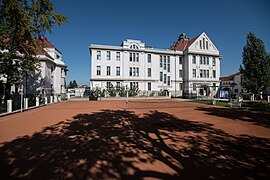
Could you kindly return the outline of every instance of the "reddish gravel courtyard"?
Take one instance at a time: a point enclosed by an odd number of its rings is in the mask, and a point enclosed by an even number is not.
[[[136,179],[257,179],[268,179],[270,175],[270,112],[262,112],[238,111],[237,110],[175,100],[131,100],[126,111],[125,101],[113,100],[109,101],[71,101],[53,104],[24,112],[0,118],[0,179],[22,178],[41,179],[125,179],[129,178]]]

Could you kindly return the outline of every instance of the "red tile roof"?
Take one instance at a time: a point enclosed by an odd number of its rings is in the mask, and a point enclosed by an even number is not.
[[[198,36],[194,38],[189,40],[190,39],[180,38],[179,38],[177,42],[169,48],[172,50],[176,50],[183,51],[188,49],[188,47],[200,36]]]
[[[38,44],[39,44],[44,48],[55,48],[55,47],[47,38],[43,37],[40,37],[42,38],[38,39]]]
[[[238,72],[234,74],[229,76],[224,77],[220,77],[220,80],[223,81],[228,81],[233,80],[236,75],[240,75],[242,73]]]

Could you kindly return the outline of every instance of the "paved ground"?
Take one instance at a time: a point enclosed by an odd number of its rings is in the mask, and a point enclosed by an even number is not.
[[[124,179],[128,178],[139,179],[172,179],[176,178],[225,179],[266,179],[270,177],[270,113],[239,111],[230,109],[174,100],[134,100],[129,102],[127,112],[125,101],[112,100],[95,102],[83,101],[73,101],[54,104],[13,115],[0,118],[0,179],[19,177],[25,178],[60,179],[68,178],[79,179]]]

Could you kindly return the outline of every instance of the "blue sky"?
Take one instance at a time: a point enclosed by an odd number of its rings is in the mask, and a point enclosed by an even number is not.
[[[191,1],[169,0],[112,0],[52,0],[56,6],[57,12],[68,16],[70,23],[65,25],[60,28],[54,27],[54,34],[47,34],[47,37],[62,53],[69,70],[68,74],[67,83],[71,80],[75,80],[80,84],[89,84],[90,70],[90,62],[89,45],[93,43],[98,44],[120,45],[122,41],[129,38],[136,39],[140,39],[148,45],[158,48],[168,48],[175,41],[182,32],[186,33],[188,37],[192,38],[198,35],[202,32],[206,32],[207,34],[217,47],[222,55],[221,68],[221,76],[233,74],[238,71],[239,67],[242,62],[242,53],[248,31],[253,31],[260,38],[264,41],[267,51],[270,51],[270,0],[229,0],[225,1],[217,0],[195,0]]]

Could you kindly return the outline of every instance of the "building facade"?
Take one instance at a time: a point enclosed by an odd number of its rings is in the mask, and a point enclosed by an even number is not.
[[[129,88],[133,86],[139,87],[140,95],[148,95],[154,92],[166,92],[166,95],[170,93],[175,96],[188,96],[192,95],[201,96],[214,96],[219,85],[220,69],[220,55],[218,50],[207,35],[203,33],[192,39],[188,39],[186,35],[182,33],[176,43],[172,45],[170,49],[159,49],[147,46],[141,40],[132,40],[130,39],[123,41],[121,46],[115,46],[91,44],[89,48],[90,49],[91,63],[91,70],[90,85],[92,89],[100,88],[104,89],[111,84],[115,86],[124,86]]]
[[[247,91],[242,87],[242,74],[241,76],[240,72],[238,72],[234,74],[229,76],[224,77],[220,77],[220,86],[225,87],[226,89],[226,87],[231,89],[233,94],[244,93]]]
[[[29,96],[37,96],[41,95],[48,96],[53,95],[58,96],[66,94],[66,74],[68,70],[62,57],[62,53],[46,38],[40,38],[37,43],[36,48],[37,59],[39,63],[38,69],[34,72],[29,72],[22,77],[19,81],[12,86],[11,92],[16,94],[22,90],[24,95]],[[0,81],[4,84],[0,87],[2,88],[1,92],[4,92],[4,90],[6,79],[4,75],[0,75]],[[4,98],[2,93],[2,98]]]

